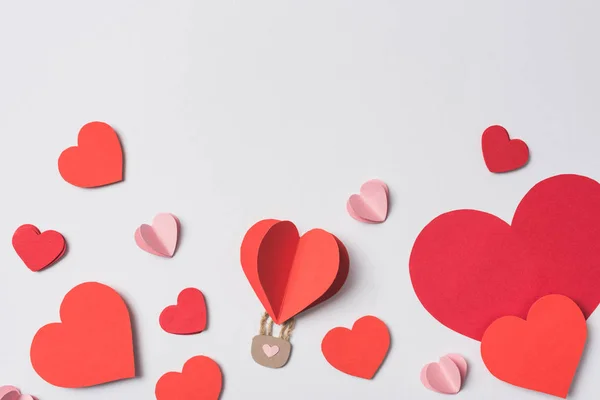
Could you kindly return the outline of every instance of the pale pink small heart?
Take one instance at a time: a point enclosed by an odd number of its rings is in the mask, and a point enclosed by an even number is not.
[[[37,400],[33,396],[21,394],[20,390],[13,386],[2,386],[0,389],[0,400]]]
[[[467,364],[462,356],[455,354],[451,354],[441,358],[439,363],[432,363],[428,364],[422,369],[420,377],[422,382],[425,387],[433,391],[445,394],[456,394],[461,390],[462,384],[467,371]]]
[[[146,224],[141,225],[136,231],[134,237],[136,243],[142,250],[155,255],[165,257],[173,257],[177,246],[179,230],[179,221],[174,215],[167,213],[162,213],[155,216],[151,226]]]
[[[376,179],[368,181],[361,186],[360,194],[354,194],[347,200],[347,210],[351,217],[361,222],[372,223],[380,223],[386,220],[388,211],[389,195],[389,191],[387,185],[381,181]]]
[[[7,400],[10,398],[9,393],[12,397],[16,392],[18,399],[18,396],[20,396],[20,392],[18,388],[11,386],[5,385],[7,386],[4,386],[0,387],[0,400],[4,400],[6,398]]]
[[[280,350],[279,346],[275,345],[271,346],[267,344],[263,344],[262,349],[265,354],[268,358],[271,358],[275,356]]]

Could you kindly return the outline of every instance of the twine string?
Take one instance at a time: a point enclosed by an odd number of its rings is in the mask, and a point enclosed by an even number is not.
[[[259,335],[272,336],[274,323],[267,312],[265,311],[261,317],[260,324]],[[295,318],[292,318],[282,324],[279,337],[284,340],[289,341],[292,333],[295,326]]]

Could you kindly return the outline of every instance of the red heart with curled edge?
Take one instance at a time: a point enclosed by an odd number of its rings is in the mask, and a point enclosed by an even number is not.
[[[66,243],[63,235],[56,231],[51,230],[40,232],[38,228],[30,224],[26,224],[19,227],[14,233],[12,239],[12,243],[15,250],[19,256],[30,270],[37,272],[51,265],[60,259],[64,254],[66,250]]]
[[[410,274],[415,293],[428,312],[444,325],[457,332],[480,341],[484,331],[497,318],[508,315],[525,318],[529,307],[538,299],[549,294],[562,294],[574,300],[588,319],[600,301],[600,184],[589,178],[577,175],[558,175],[539,182],[523,198],[517,208],[511,225],[494,215],[474,210],[458,210],[439,215],[424,228],[415,241],[410,258]]]
[[[265,309],[277,324],[281,324],[299,313],[328,299],[340,290],[346,280],[349,270],[349,258],[344,245],[333,235],[321,229],[314,229],[300,236],[293,222],[268,219],[260,221],[251,227],[244,237],[241,248],[241,262],[245,275]]]
[[[529,149],[526,143],[519,139],[510,139],[509,134],[504,127],[497,125],[487,127],[482,136],[482,149],[484,160],[490,172],[499,173],[512,171],[520,168],[526,165],[529,160]]]

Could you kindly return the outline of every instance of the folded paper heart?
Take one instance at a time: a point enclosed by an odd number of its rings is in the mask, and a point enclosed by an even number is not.
[[[167,213],[160,213],[154,217],[153,221],[151,226],[146,224],[141,225],[135,232],[134,237],[136,243],[142,250],[155,255],[165,257],[173,257],[177,246],[179,231],[179,221],[174,215]]]
[[[490,172],[499,173],[512,171],[520,168],[527,164],[529,157],[529,150],[527,144],[521,140],[515,139],[510,140],[509,133],[501,126],[495,125],[487,128],[482,135],[482,150],[485,163]]]
[[[118,136],[111,126],[102,122],[90,122],[82,127],[78,135],[78,146],[68,148],[61,153],[58,162],[59,171],[64,180],[75,186],[86,188],[102,186],[118,182],[123,180],[123,157],[121,145]]]
[[[265,309],[277,324],[281,324],[303,311],[316,305],[330,298],[341,289],[347,277],[349,269],[349,261],[347,251],[341,242],[333,235],[321,229],[314,229],[300,236],[294,224],[288,221],[263,220],[251,227],[245,235],[241,248],[241,262],[245,275]]]
[[[467,364],[465,359],[461,356],[457,354],[450,354],[440,358],[440,363],[432,363],[428,364],[422,369],[420,377],[422,382],[425,387],[433,391],[444,394],[455,394],[459,392],[466,376],[467,370]]]
[[[193,288],[187,288],[180,292],[177,301],[177,305],[169,306],[163,310],[159,318],[159,323],[163,330],[169,333],[183,335],[199,333],[203,331],[206,327],[207,319],[207,311],[204,296],[200,290]]]
[[[347,210],[351,217],[360,222],[373,223],[380,223],[386,220],[388,211],[389,191],[387,185],[382,181],[376,179],[365,182],[361,187],[360,194],[355,194],[350,197],[347,202]]]
[[[221,371],[217,363],[210,358],[205,356],[197,356],[188,360],[185,364],[181,373],[175,372],[169,372],[163,375],[158,381],[155,388],[155,395],[157,400],[217,400],[220,396],[222,385],[222,376]]]
[[[66,250],[66,243],[64,237],[60,233],[53,230],[44,231],[42,234],[38,228],[31,224],[27,224],[19,227],[14,233],[12,239],[12,245],[16,252],[28,268],[35,272],[39,271],[51,265],[60,259],[64,254]]]
[[[22,394],[19,389],[13,386],[2,386],[0,389],[0,400],[38,400],[30,395],[26,394]]]
[[[33,368],[42,379],[53,385],[66,388],[81,388],[134,377],[135,371],[132,335],[129,313],[125,303],[116,291],[109,287],[95,282],[87,282],[77,286],[66,294],[60,308],[61,323],[51,323],[39,329],[32,341],[30,355]]]
[[[600,235],[600,184],[591,179],[576,175],[559,175],[545,180],[535,185],[520,202],[510,225],[494,215],[474,210],[457,210],[438,216],[424,228],[415,241],[410,258],[410,274],[415,293],[428,312],[444,325],[466,336],[480,340],[486,328],[497,318],[508,315],[524,318],[530,305],[543,296],[550,294],[563,294],[574,300],[581,308],[586,319],[595,310],[600,300],[600,247],[597,242]]]
[[[22,394],[19,389],[13,386],[2,386],[0,389],[0,400],[38,400],[30,395]]]
[[[322,352],[327,361],[335,368],[347,374],[366,379],[372,379],[384,360],[388,352],[390,344],[390,336],[388,328],[384,322],[373,316],[365,316],[355,322],[351,330],[343,327],[338,327],[331,330],[326,334],[322,342]]]
[[[585,318],[577,304],[567,297],[560,295],[548,295],[536,301],[530,309],[526,321],[516,316],[508,316],[502,317],[493,322],[484,333],[481,343],[481,356],[488,370],[498,379],[517,386],[561,397],[566,398],[584,349],[587,335],[587,328]]]

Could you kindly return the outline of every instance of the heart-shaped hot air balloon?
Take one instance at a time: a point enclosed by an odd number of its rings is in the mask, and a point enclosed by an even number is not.
[[[273,344],[266,340],[254,340],[255,345],[262,347],[252,354],[260,354],[254,359],[261,365],[278,368],[284,365],[287,359],[273,363],[273,359],[261,349],[264,344],[282,346],[281,339],[289,341],[294,316],[330,298],[340,290],[346,280],[349,270],[349,257],[344,245],[333,234],[321,229],[313,229],[301,236],[293,222],[269,219],[260,221],[251,227],[246,234],[241,245],[241,265],[248,280],[266,311],[266,317],[271,317],[276,324],[284,324],[280,338],[272,338]],[[261,336],[271,337],[272,325],[266,326],[266,318],[261,319]]]

